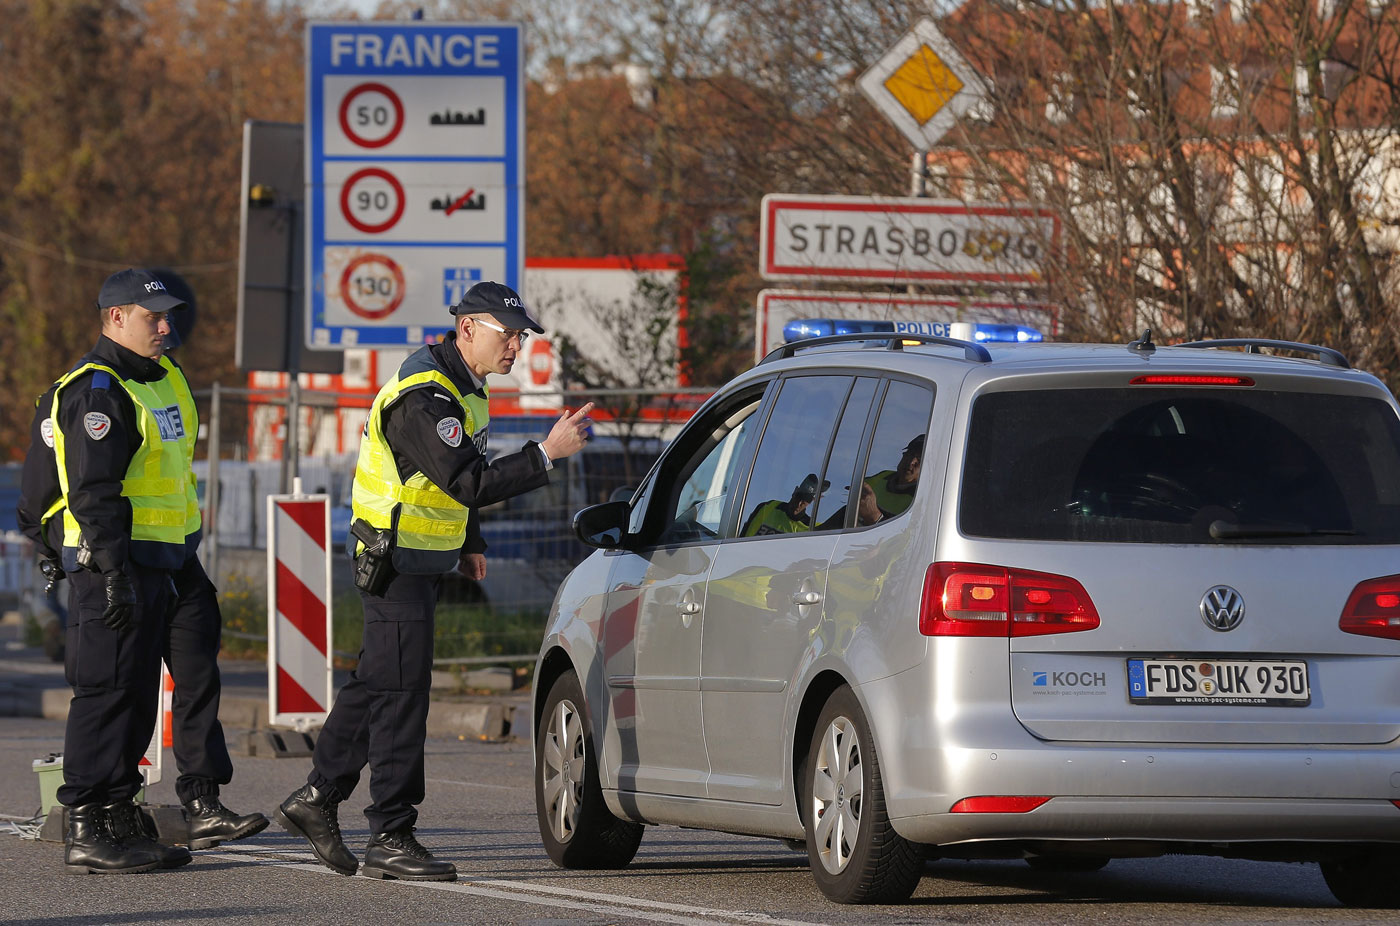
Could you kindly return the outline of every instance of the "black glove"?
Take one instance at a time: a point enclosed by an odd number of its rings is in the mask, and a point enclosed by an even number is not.
[[[125,631],[132,621],[136,598],[129,578],[121,570],[103,574],[107,604],[103,614],[103,622],[110,628],[119,632]]]
[[[40,571],[47,581],[44,590],[46,596],[51,594],[58,582],[66,576],[59,559],[45,555],[41,555],[38,564]]]

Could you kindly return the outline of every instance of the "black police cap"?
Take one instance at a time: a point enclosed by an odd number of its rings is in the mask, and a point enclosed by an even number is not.
[[[473,285],[458,303],[450,307],[450,311],[454,316],[484,314],[492,316],[501,326],[511,329],[530,330],[543,333],[544,329],[528,314],[522,298],[512,289],[498,282],[486,281]]]
[[[169,292],[164,282],[149,270],[129,268],[110,275],[102,285],[97,302],[99,308],[127,305],[139,305],[152,312],[166,312],[186,307],[186,303]]]

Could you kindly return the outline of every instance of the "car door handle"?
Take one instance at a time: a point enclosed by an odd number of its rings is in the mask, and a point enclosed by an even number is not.
[[[822,595],[815,591],[808,590],[794,593],[791,598],[793,603],[800,606],[819,604],[822,600]]]
[[[701,609],[700,604],[692,600],[680,602],[677,606],[678,611],[684,615],[694,615],[699,613]]]

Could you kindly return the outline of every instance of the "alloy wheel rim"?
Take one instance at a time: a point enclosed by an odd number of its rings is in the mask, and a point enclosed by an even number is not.
[[[813,769],[811,812],[818,856],[824,869],[831,874],[841,874],[849,864],[860,830],[863,791],[863,772],[859,740],[854,724],[843,716],[834,719],[823,733]]]
[[[544,809],[553,837],[560,843],[568,842],[575,832],[582,800],[585,756],[585,742],[581,715],[570,700],[561,700],[548,718],[541,757],[540,768]]]

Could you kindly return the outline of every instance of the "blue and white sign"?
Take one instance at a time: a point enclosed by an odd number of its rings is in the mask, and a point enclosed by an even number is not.
[[[519,291],[523,288],[524,242],[524,123],[523,28],[518,24],[341,21],[307,25],[307,345],[316,348],[415,346],[453,329],[448,309],[474,282],[495,279]]]

